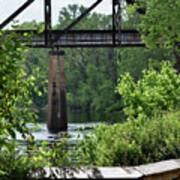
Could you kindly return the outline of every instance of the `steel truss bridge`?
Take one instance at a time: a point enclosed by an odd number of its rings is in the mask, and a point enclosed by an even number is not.
[[[38,31],[32,30],[23,30],[15,31],[23,37],[23,35],[29,33],[33,33],[33,35],[30,39],[32,43],[27,43],[28,46],[36,48],[42,48],[40,47],[47,48],[59,47],[114,47],[138,46],[144,46],[144,43],[142,43],[140,35],[136,30],[121,30],[121,0],[112,0],[112,30],[72,30],[73,27],[92,11],[95,7],[99,5],[103,0],[98,0],[88,8],[75,20],[68,26],[63,30],[52,30],[51,19],[51,0],[44,0],[44,20],[45,24],[43,33],[39,34]],[[36,0],[28,0],[0,24],[0,29],[2,29],[17,16]]]

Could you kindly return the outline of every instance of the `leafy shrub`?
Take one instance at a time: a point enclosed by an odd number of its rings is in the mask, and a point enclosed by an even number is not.
[[[28,129],[25,125],[29,122],[32,122],[36,118],[36,114],[30,110],[30,106],[32,103],[31,99],[32,95],[30,89],[33,85],[34,81],[33,75],[26,79],[26,73],[22,66],[24,59],[25,58],[23,54],[27,50],[25,46],[21,42],[21,38],[14,33],[8,35],[4,32],[0,32],[1,37],[0,42],[0,101],[0,143],[0,150],[8,144],[7,137],[16,138],[15,131],[20,132],[24,136],[29,133]]]
[[[31,133],[27,127],[27,123],[31,122],[34,123],[36,122],[34,121],[37,117],[36,113],[32,109],[32,88],[39,96],[41,93],[35,85],[36,78],[32,75],[27,75],[25,66],[24,68],[25,54],[27,47],[22,43],[22,39],[15,33],[8,33],[0,31],[0,37],[1,35],[0,44],[0,179],[4,180],[17,179],[28,179],[33,173],[35,169],[47,166],[62,166],[66,165],[67,166],[70,162],[70,153],[66,147],[66,139],[59,143],[48,145],[45,141],[39,148],[35,143],[34,139]],[[27,146],[24,152],[20,151],[16,139],[16,132],[19,132],[26,141],[27,139]],[[37,72],[35,67],[33,70]],[[32,174],[28,174],[31,170]]]
[[[79,143],[79,148],[77,155],[80,164],[87,164],[97,166],[117,166],[136,165],[174,158],[180,158],[180,110],[174,111],[174,109],[180,109],[180,75],[174,70],[169,62],[162,62],[158,69],[152,68],[143,71],[143,78],[136,82],[133,81],[132,77],[128,74],[121,76],[117,89],[117,91],[121,94],[125,106],[124,111],[129,120],[122,124],[117,124],[113,126],[101,125],[95,129],[95,131],[90,136],[86,135],[84,140]]]
[[[0,159],[0,175],[4,175],[10,170],[11,166],[6,166],[6,162],[9,160],[13,161],[13,158],[8,158],[10,154],[14,153],[16,146],[14,145],[14,141],[16,138],[16,134],[17,130],[24,137],[31,134],[30,133],[26,125],[28,122],[32,122],[36,118],[36,114],[30,110],[29,106],[30,107],[32,103],[31,99],[32,95],[30,90],[34,83],[34,77],[32,76],[26,79],[26,73],[22,65],[25,59],[24,53],[27,49],[23,43],[21,43],[21,38],[17,35],[15,33],[9,34],[5,32],[0,31],[1,38],[0,41],[0,101]],[[4,156],[8,159],[5,161]]]
[[[71,157],[70,151],[67,151],[66,145],[66,139],[65,139],[61,142],[59,142],[54,144],[48,145],[48,143],[44,141],[41,145],[40,147],[37,147],[34,141],[28,141],[29,146],[28,144],[26,151],[22,152],[20,152],[19,148],[16,144],[15,142],[11,143],[11,151],[3,150],[5,151],[0,152],[0,179],[5,180],[17,179],[19,180],[30,179],[34,179],[34,174],[36,178],[36,179],[43,178],[44,174],[44,172],[42,168],[49,166],[49,167],[56,166],[61,167],[65,166],[69,166],[71,162],[70,155]]]
[[[172,64],[168,62],[162,62],[158,70],[153,67],[143,71],[143,78],[137,81],[137,83],[133,81],[132,77],[128,73],[121,77],[118,84],[117,88],[117,92],[122,96],[125,107],[124,110],[125,114],[127,115],[129,119],[136,117],[141,118],[145,116],[149,117],[153,116],[155,110],[159,111],[163,110],[164,111],[171,109],[175,109],[180,107],[180,74],[177,74],[176,70],[172,68]]]
[[[92,135],[85,135],[85,139],[79,143],[79,149],[77,153],[78,160],[81,165],[102,166],[129,166],[136,165],[164,160],[172,158],[180,158],[180,111],[173,112],[163,113],[159,116],[159,112],[152,118],[147,118],[143,125],[134,125],[131,121],[121,124],[117,124],[113,126],[101,125],[97,127],[95,131],[90,134]]]

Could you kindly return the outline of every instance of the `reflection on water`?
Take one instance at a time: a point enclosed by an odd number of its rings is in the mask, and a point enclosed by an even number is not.
[[[98,113],[91,113],[91,114],[83,112],[68,112],[68,128],[67,133],[69,137],[67,141],[71,144],[76,144],[79,139],[82,139],[84,134],[93,131],[94,127],[98,126],[101,123],[111,124],[115,122],[121,122],[122,117],[122,113],[117,112],[117,113],[102,114]],[[60,141],[62,137],[58,136],[57,134],[53,134],[49,132],[48,133],[47,124],[47,110],[43,111],[39,114],[40,116],[39,122],[36,124],[40,127],[32,133],[33,134],[37,143],[45,140],[49,142]],[[17,133],[17,138],[19,142],[23,144],[23,139],[19,133]],[[35,124],[28,124],[28,128],[31,130],[35,128]]]
[[[113,123],[122,121],[122,112],[105,113],[91,112],[93,113],[81,112],[68,112],[68,121],[70,122],[77,123],[78,121],[78,123],[82,122],[80,123],[95,122],[100,122]]]
[[[101,122],[112,123],[121,122],[124,118],[123,113],[121,112],[110,112],[106,113],[92,112],[73,112],[69,110],[67,115],[69,124],[70,123],[82,123],[97,122]],[[47,106],[46,108],[39,110],[39,122],[47,122],[48,113],[47,110]]]

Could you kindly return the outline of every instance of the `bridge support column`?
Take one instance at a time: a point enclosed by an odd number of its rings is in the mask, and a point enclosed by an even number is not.
[[[67,120],[66,103],[66,99],[65,80],[65,71],[63,58],[64,54],[64,51],[51,51],[49,54],[50,59],[49,60],[49,76],[48,95],[48,130],[52,133],[57,133],[61,131],[66,131],[67,129]]]

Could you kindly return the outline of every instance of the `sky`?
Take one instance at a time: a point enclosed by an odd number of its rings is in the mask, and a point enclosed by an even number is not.
[[[43,21],[44,19],[44,10],[43,3],[44,5],[44,0],[35,0],[35,2],[34,2],[18,16],[14,20],[20,23],[21,23],[25,21],[30,21],[35,20],[38,22]],[[69,3],[70,4],[76,4],[83,5],[87,7],[91,6],[96,0],[51,0],[52,2],[52,24],[54,25],[57,23],[58,17],[59,12],[62,7],[67,7]],[[0,23],[1,23],[13,12],[25,2],[28,0],[0,0]],[[103,2],[98,5],[92,12],[94,11],[100,13],[107,14],[111,14],[112,10],[112,0],[103,0]],[[12,23],[11,24],[7,26],[10,27],[10,26]]]

